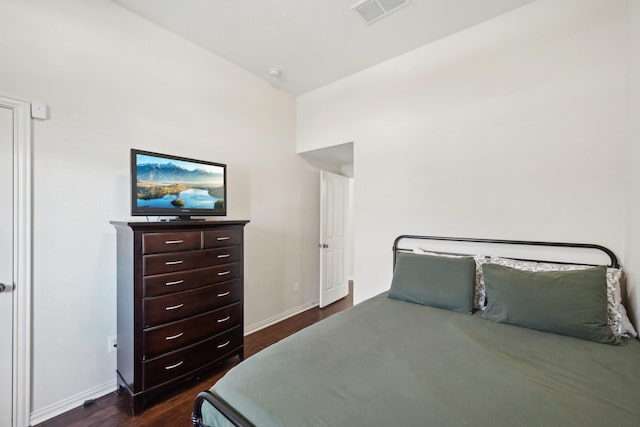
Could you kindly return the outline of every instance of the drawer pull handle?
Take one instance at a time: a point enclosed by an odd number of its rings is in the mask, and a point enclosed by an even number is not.
[[[226,342],[217,346],[218,349],[225,347],[230,344],[230,340]]]
[[[165,366],[165,370],[170,370],[176,368],[180,366],[185,362],[181,361],[173,365]]]
[[[166,281],[165,286],[171,286],[180,284],[184,283],[184,280],[179,280],[175,281],[167,282]]]
[[[165,337],[165,340],[173,340],[178,338],[184,335],[185,334],[181,332],[181,333],[174,335]]]
[[[230,254],[221,254],[223,255],[218,255],[217,258],[225,258],[230,257]]]
[[[164,242],[166,243],[164,244],[169,244],[167,245],[174,244],[179,244],[184,242],[184,240],[169,240]]]
[[[220,241],[228,240],[231,238],[227,236],[223,237],[218,237],[217,240]]]
[[[229,314],[228,316],[222,319],[218,319],[217,321],[218,323],[222,323],[230,319],[230,318]]]
[[[166,311],[175,310],[180,308],[184,306],[184,304],[177,304],[179,305],[169,306],[165,308]]]
[[[217,297],[223,297],[228,295],[232,292],[228,291],[220,294],[217,294]]]
[[[222,276],[227,275],[231,273],[230,271],[226,271],[222,272],[218,272],[217,274],[218,276]]]
[[[181,264],[185,261],[179,260],[177,261],[169,261],[165,262],[165,265],[176,265]]]

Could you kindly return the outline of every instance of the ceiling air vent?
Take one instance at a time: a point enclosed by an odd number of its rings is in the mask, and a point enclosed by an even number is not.
[[[378,20],[405,5],[409,3],[409,0],[365,0],[358,3],[352,7],[368,24]]]

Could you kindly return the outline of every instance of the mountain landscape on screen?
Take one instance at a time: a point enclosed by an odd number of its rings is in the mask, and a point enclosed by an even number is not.
[[[197,167],[190,169],[170,161],[163,163],[146,163],[137,165],[137,192],[138,206],[142,207],[209,208],[217,209],[221,208],[224,201],[224,174],[221,168],[211,167],[212,170],[207,170]],[[220,168],[220,173],[214,170]]]
[[[137,176],[139,181],[150,181],[162,183],[175,182],[183,182],[200,183],[205,182],[222,184],[223,176],[222,172],[217,173],[198,168],[191,170],[171,162],[167,163],[150,163],[138,165]]]

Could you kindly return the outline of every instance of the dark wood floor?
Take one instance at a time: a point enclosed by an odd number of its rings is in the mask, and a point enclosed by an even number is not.
[[[147,409],[141,414],[135,417],[130,414],[128,398],[115,392],[98,399],[91,405],[85,408],[77,408],[37,426],[53,427],[122,426],[126,427],[131,426],[191,426],[190,418],[195,397],[199,391],[208,389],[230,369],[238,363],[238,358],[234,357],[223,365],[193,381],[189,382],[149,403]],[[349,296],[323,309],[315,308],[311,309],[245,337],[245,356],[249,357],[276,342],[296,332],[352,305],[352,288]]]

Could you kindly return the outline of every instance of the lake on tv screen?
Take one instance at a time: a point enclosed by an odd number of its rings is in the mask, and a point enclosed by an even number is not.
[[[140,208],[163,208],[186,209],[214,209],[215,202],[220,199],[210,195],[206,189],[200,189],[192,188],[176,194],[168,194],[162,197],[154,199],[137,199],[137,206]],[[171,203],[176,199],[180,199],[184,204],[181,206],[177,206]]]

